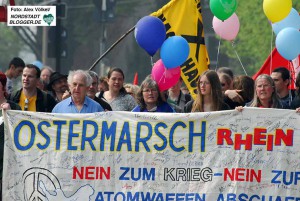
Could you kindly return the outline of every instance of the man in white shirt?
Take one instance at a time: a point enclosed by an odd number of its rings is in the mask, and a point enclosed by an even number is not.
[[[11,94],[14,89],[13,88],[13,79],[15,79],[21,75],[22,75],[23,70],[25,66],[25,65],[24,61],[20,58],[19,57],[15,57],[10,61],[8,69],[5,73],[5,74],[7,78],[6,90],[8,94]]]

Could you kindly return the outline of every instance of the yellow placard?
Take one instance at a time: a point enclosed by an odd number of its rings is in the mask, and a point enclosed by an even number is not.
[[[208,56],[204,38],[204,32],[200,0],[172,0],[167,4],[157,11],[150,15],[160,18],[163,22],[166,28],[167,37],[175,36],[181,36],[185,38],[189,44],[190,52],[188,58],[181,66],[181,76],[186,85],[190,92],[193,98],[195,98],[197,91],[197,81],[199,77],[203,72],[207,70],[210,62]]]

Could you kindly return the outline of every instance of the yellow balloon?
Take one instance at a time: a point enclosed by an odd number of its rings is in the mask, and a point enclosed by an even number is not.
[[[292,8],[292,0],[264,0],[263,5],[263,9],[265,14],[269,20],[273,23],[278,22],[287,17],[290,12]]]

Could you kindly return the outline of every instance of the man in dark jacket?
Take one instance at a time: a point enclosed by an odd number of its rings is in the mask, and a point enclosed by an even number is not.
[[[22,74],[22,87],[19,91],[15,91],[10,95],[9,100],[11,100],[19,104],[23,111],[47,112],[51,112],[55,105],[56,105],[56,101],[55,100],[51,95],[44,92],[37,88],[37,85],[39,81],[41,72],[39,68],[33,64],[29,64],[25,66],[25,67]]]
[[[92,77],[93,81],[89,88],[87,92],[87,96],[89,97],[100,104],[105,111],[112,111],[112,109],[109,103],[103,98],[98,98],[96,95],[98,87],[98,81],[99,79],[97,74],[93,71],[89,71],[89,75]]]

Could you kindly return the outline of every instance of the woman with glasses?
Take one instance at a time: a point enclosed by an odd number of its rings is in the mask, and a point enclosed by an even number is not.
[[[207,70],[199,77],[197,85],[198,94],[195,100],[192,100],[186,104],[184,110],[186,113],[193,112],[208,112],[213,111],[228,110],[231,108],[224,102],[223,98],[222,89],[220,81],[218,76],[216,72],[212,70]]]
[[[174,111],[173,109],[167,102],[163,101],[163,99],[159,90],[157,83],[149,76],[142,82],[139,92],[137,94],[138,106],[137,106],[131,111],[134,112],[156,112],[173,113]]]
[[[285,102],[281,102],[277,94],[275,89],[275,85],[273,80],[270,76],[265,74],[261,74],[256,78],[255,83],[254,89],[255,91],[253,100],[245,105],[250,107],[267,108],[273,108],[286,109],[289,107],[283,103]],[[238,106],[240,107],[236,107],[236,110],[240,111],[244,110],[242,106]]]
[[[109,90],[104,92],[99,93],[99,98],[104,98],[110,105],[113,111],[131,111],[137,104],[134,98],[129,94],[128,94],[123,86],[125,77],[123,71],[119,68],[112,68],[108,73],[108,82]]]

